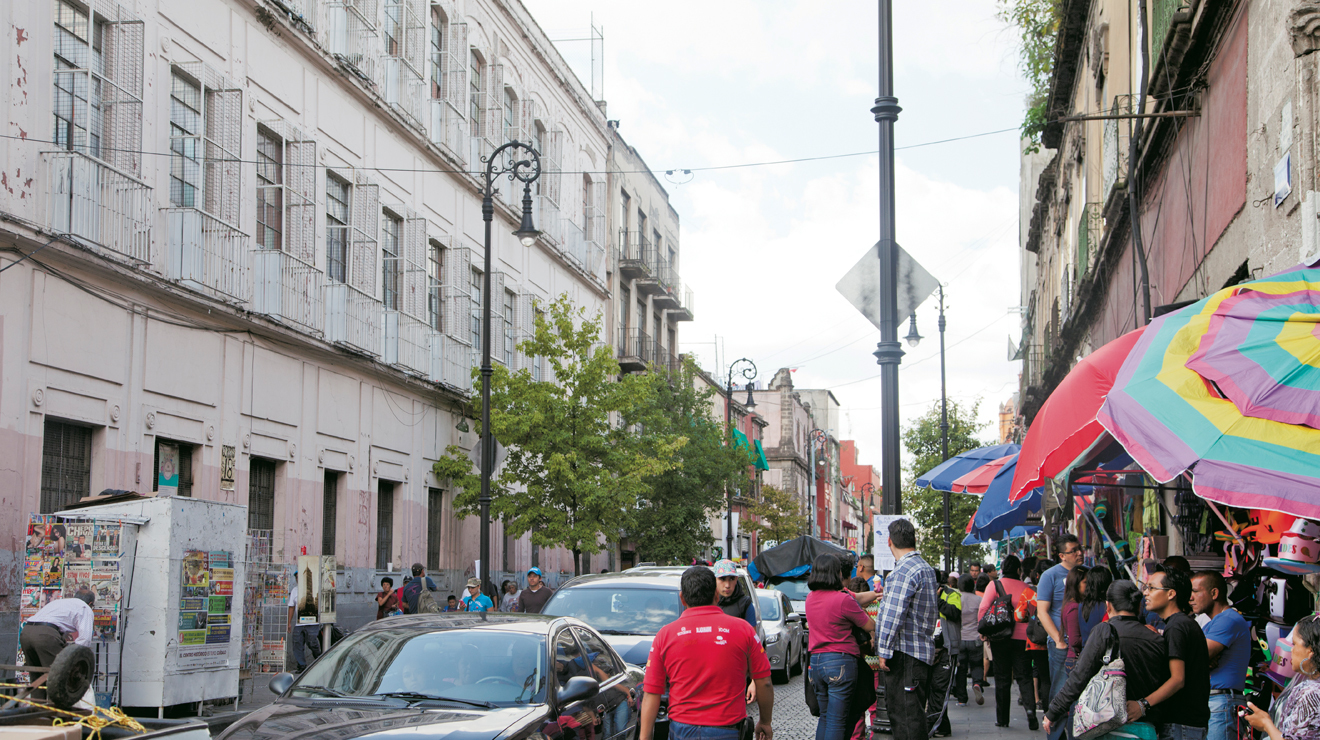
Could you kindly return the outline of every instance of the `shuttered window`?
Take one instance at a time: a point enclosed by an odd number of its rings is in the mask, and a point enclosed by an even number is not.
[[[44,424],[40,510],[43,515],[60,511],[90,494],[91,441],[92,428],[47,419]]]
[[[379,481],[378,498],[376,558],[375,566],[377,570],[387,570],[390,562],[393,540],[394,498],[395,484],[387,481]]]
[[[334,471],[326,471],[323,489],[323,515],[321,555],[336,555],[337,519],[337,504],[339,473]]]
[[[274,530],[274,510],[276,463],[272,461],[253,457],[249,473],[248,529]]]
[[[435,488],[428,488],[427,522],[426,566],[429,571],[436,571],[440,569],[441,533],[443,490]]]

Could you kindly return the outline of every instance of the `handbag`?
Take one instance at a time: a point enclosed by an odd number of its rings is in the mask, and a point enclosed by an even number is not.
[[[1112,646],[1104,663],[1088,683],[1078,699],[1073,712],[1073,733],[1076,740],[1091,740],[1127,724],[1126,681],[1125,664],[1119,653],[1119,637],[1116,629],[1111,624],[1110,629],[1114,631]]]
[[[978,631],[987,641],[992,641],[1011,638],[1013,632],[1015,621],[1011,594],[1005,593],[998,596],[978,623]]]

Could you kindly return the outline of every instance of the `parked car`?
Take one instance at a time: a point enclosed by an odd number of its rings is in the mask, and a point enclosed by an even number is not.
[[[761,616],[758,602],[755,596],[755,583],[744,567],[738,567],[737,572],[744,592],[752,597],[752,604],[756,614],[756,628],[760,641],[764,644],[765,637],[764,630],[760,623]],[[626,573],[633,573],[660,572],[669,573],[680,577],[688,566],[640,566],[623,571]]]
[[[791,675],[797,674],[803,668],[806,644],[803,628],[804,616],[793,608],[791,601],[785,593],[770,589],[756,589],[760,607],[762,623],[765,630],[765,650],[772,669],[772,680],[777,683],[786,683]]]
[[[398,616],[372,622],[347,636],[297,677],[285,672],[274,677],[269,686],[280,698],[229,727],[219,738],[223,740],[261,740],[301,736],[349,739],[407,733],[410,738],[461,738],[468,740],[539,737],[557,740],[592,736],[606,740],[626,740],[636,735],[643,671],[624,662],[595,629],[573,618],[489,612]]]

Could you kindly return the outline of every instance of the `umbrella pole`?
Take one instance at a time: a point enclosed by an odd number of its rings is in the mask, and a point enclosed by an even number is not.
[[[1230,533],[1238,546],[1245,548],[1246,544],[1238,534],[1236,530],[1229,523],[1222,513],[1212,500],[1203,498],[1203,500],[1224,526],[1226,531]]]

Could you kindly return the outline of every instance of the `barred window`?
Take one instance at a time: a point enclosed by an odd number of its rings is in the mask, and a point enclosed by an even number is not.
[[[43,426],[43,439],[40,512],[46,514],[60,511],[90,494],[90,477],[92,428],[66,423],[47,418]]]
[[[515,345],[514,320],[515,294],[511,291],[506,290],[503,299],[503,351],[502,355],[504,364],[508,367],[513,367]]]
[[[333,471],[326,471],[324,475],[322,512],[323,516],[321,555],[336,555],[338,485],[340,473]]]
[[[349,212],[349,184],[332,175],[327,175],[326,211],[327,275],[333,281],[343,283],[347,281],[347,255],[348,231],[350,219]]]
[[[427,315],[428,325],[437,331],[443,331],[442,275],[443,275],[445,251],[443,245],[435,241],[431,241],[428,246],[427,279]]]
[[[403,220],[388,211],[383,211],[382,226],[382,298],[385,308],[398,311],[400,307],[399,294],[402,275],[402,266],[400,258],[400,238]]]
[[[443,490],[429,487],[428,492],[427,521],[426,566],[429,571],[438,571],[440,567],[440,558],[442,539],[441,529],[442,517]]]
[[[530,360],[531,366],[530,368],[533,382],[539,382],[542,380],[542,365],[543,359],[539,356],[533,356]],[[533,311],[534,321],[544,321],[544,312],[538,308]],[[535,328],[535,322],[529,330],[534,336]]]
[[[256,161],[257,189],[256,240],[260,247],[268,249],[281,249],[283,245],[283,159],[283,140],[265,127],[258,127]]]
[[[379,481],[377,521],[376,531],[377,535],[375,564],[376,570],[387,570],[391,560],[393,536],[394,502],[395,484],[387,481]]]
[[[248,516],[248,529],[274,530],[275,487],[276,463],[270,460],[252,457],[249,475]]]
[[[170,110],[171,150],[174,155],[171,159],[170,184],[170,202],[174,205],[184,207],[199,207],[198,192],[201,187],[202,90],[198,84],[184,77],[176,71],[171,77]]]
[[[481,349],[482,315],[482,291],[483,287],[482,274],[480,270],[473,268],[470,274],[470,297],[472,309],[470,319],[470,337],[472,348]]]
[[[103,39],[104,23],[90,21],[88,13],[64,0],[58,0],[55,9],[55,36],[54,40],[55,74],[54,118],[55,128],[54,140],[61,148],[79,151],[100,159],[103,116],[101,76],[104,72]],[[91,70],[94,75],[78,74],[74,70]]]
[[[469,96],[469,119],[473,135],[478,135],[484,131],[484,122],[482,114],[483,108],[483,76],[484,66],[479,56],[474,51],[470,53]]]
[[[432,18],[430,46],[431,97],[435,99],[443,99],[444,62],[443,57],[450,25],[439,7],[432,6]]]

